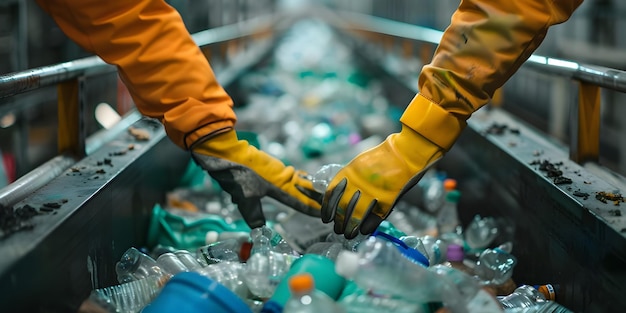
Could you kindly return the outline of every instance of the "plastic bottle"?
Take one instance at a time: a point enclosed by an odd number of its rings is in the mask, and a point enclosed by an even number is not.
[[[272,250],[280,253],[291,254],[297,254],[294,250],[282,237],[279,233],[264,225],[260,227],[250,230],[250,237],[252,241],[252,254],[258,248],[264,249],[266,244],[269,244],[268,248]]]
[[[233,238],[241,240],[249,240],[250,236],[249,232],[239,231],[225,231],[221,232],[213,231],[208,231],[206,234],[205,242],[207,246],[208,245],[221,241],[229,239],[233,239]]]
[[[508,295],[516,288],[515,284],[511,278],[517,261],[516,257],[509,253],[498,248],[486,249],[480,255],[475,268],[475,272],[480,279],[482,284],[492,289],[496,295]]]
[[[247,237],[240,237],[234,238],[227,239],[204,246],[197,249],[196,254],[197,259],[203,264],[206,265],[224,262],[244,262],[249,258],[252,248],[252,244],[248,241]]]
[[[280,313],[285,305],[290,296],[289,285],[289,278],[296,275],[304,273],[311,274],[316,282],[315,288],[324,293],[332,299],[336,300],[341,296],[346,284],[346,279],[335,271],[335,263],[331,260],[320,255],[312,254],[305,254],[296,260],[295,260],[288,272],[278,286],[270,299],[266,301],[262,311],[264,313]]]
[[[535,287],[539,292],[543,294],[546,299],[550,301],[559,301],[560,295],[563,293],[562,286],[557,284],[545,284],[543,285],[536,285],[532,286]]]
[[[116,270],[118,282],[123,283],[134,281],[151,276],[162,277],[166,274],[153,258],[141,252],[135,248],[132,247],[125,251],[125,252],[116,264]]]
[[[330,183],[334,177],[343,167],[342,165],[338,164],[325,164],[313,175],[312,180],[313,186],[315,190],[321,193],[325,193],[327,187]]]
[[[356,237],[352,239],[347,239],[341,234],[337,234],[333,232],[327,235],[325,242],[341,243],[344,249],[351,251],[357,251],[358,245],[369,237],[369,235],[365,235],[360,233],[358,233]]]
[[[335,301],[326,295],[326,294],[315,289],[315,282],[313,276],[307,273],[300,273],[289,278],[289,288],[291,292],[291,297],[287,300],[282,313],[317,313],[321,312],[334,313],[339,313],[344,312],[342,308],[334,302]]]
[[[499,300],[503,308],[507,309],[518,308],[526,308],[531,307],[535,305],[539,302],[543,302],[546,301],[545,297],[538,290],[531,286],[527,285],[522,285],[514,290],[514,292],[506,296],[500,298]]]
[[[475,275],[474,268],[469,266],[465,262],[465,255],[462,246],[455,244],[451,244],[447,246],[447,251],[446,255],[447,261],[441,264],[444,266],[447,266],[461,271],[471,276]]]
[[[189,251],[185,250],[178,250],[174,252],[176,256],[189,271],[196,271],[202,268],[204,265],[199,262]]]
[[[453,298],[446,298],[444,302],[446,307],[453,312],[469,312],[492,313],[502,312],[501,306],[495,297],[486,290],[482,288],[477,280],[463,271],[443,264],[439,264],[428,269],[434,272],[443,280],[448,282],[449,287],[455,291],[449,293],[458,295]]]
[[[342,244],[338,242],[318,242],[309,247],[305,252],[305,254],[314,254],[323,256],[332,260],[335,261],[338,255],[341,251],[345,250]]]
[[[202,275],[208,277],[218,282],[237,295],[242,299],[246,299],[250,297],[250,293],[249,289],[242,279],[243,272],[246,265],[245,263],[231,262],[223,262],[219,263],[211,264],[197,271]]]
[[[440,175],[436,175],[432,177],[425,187],[424,192],[424,208],[429,212],[433,214],[437,213],[441,209],[444,204],[446,199],[446,195],[451,191],[456,189],[456,180],[449,178],[445,179]]]
[[[355,282],[361,288],[377,295],[401,297],[405,301],[420,304],[434,302],[440,302],[448,296],[455,296],[447,294],[443,282],[433,273],[402,255],[394,244],[383,239],[371,236],[359,246],[358,252],[341,251],[336,262],[336,269],[337,273]]]
[[[165,253],[159,256],[156,261],[159,266],[162,270],[171,275],[175,275],[181,272],[188,272],[191,270],[173,253]]]
[[[458,202],[461,196],[460,191],[456,190],[452,190],[446,195],[445,200],[438,213],[437,218],[438,232],[440,236],[446,233],[454,233],[456,229],[460,224],[458,216]]]
[[[414,249],[418,251],[425,256],[429,260],[429,264],[431,264],[430,259],[428,252],[421,239],[421,238],[413,236],[403,236],[399,238],[399,239],[405,243],[408,247]]]
[[[464,237],[465,241],[470,248],[479,250],[487,248],[494,240],[497,236],[499,232],[498,231],[497,224],[494,218],[488,217],[483,218],[479,215],[475,215],[473,219],[469,224],[464,231]]]
[[[430,213],[424,211],[418,207],[403,201],[399,201],[395,206],[393,211],[386,219],[394,225],[400,230],[409,235],[418,236],[430,235],[437,236],[437,222],[435,217]]]
[[[545,301],[541,302],[538,302],[532,306],[528,307],[513,308],[509,308],[505,309],[504,313],[572,313],[574,312],[556,302],[552,301]]]
[[[98,304],[112,312],[138,312],[148,304],[155,298],[162,286],[162,282],[158,276],[148,276],[140,279],[105,288],[96,289],[92,291],[89,298],[94,302]]]
[[[274,292],[277,286],[289,270],[292,263],[299,257],[272,251],[268,248],[263,248],[253,252],[247,261],[245,269],[243,271],[243,280],[246,284],[252,293],[258,297],[265,298],[269,298]]]
[[[428,235],[420,238],[426,252],[430,265],[440,264],[446,260],[446,254],[447,244],[435,237]]]

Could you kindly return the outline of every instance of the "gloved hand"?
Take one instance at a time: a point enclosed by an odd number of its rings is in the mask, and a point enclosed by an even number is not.
[[[278,160],[252,146],[246,141],[238,139],[235,131],[231,129],[225,132],[217,134],[195,145],[191,148],[193,159],[219,183],[222,188],[232,196],[232,201],[236,204],[244,219],[251,228],[259,227],[265,224],[265,218],[262,211],[260,199],[267,195],[298,211],[311,216],[320,217],[320,206],[322,195],[314,191],[312,183],[305,173],[296,170],[290,166],[286,166]]]
[[[374,231],[378,226],[390,213],[398,198],[415,185],[423,175],[426,169],[443,155],[443,149],[428,140],[407,126],[403,124],[400,132],[391,135],[380,145],[360,154],[337,173],[329,185],[322,204],[322,220],[326,223],[334,221],[334,229],[336,233],[343,233],[347,239],[353,238],[359,233],[368,234]]]

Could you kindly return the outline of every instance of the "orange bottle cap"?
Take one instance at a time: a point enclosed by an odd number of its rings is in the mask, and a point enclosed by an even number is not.
[[[300,273],[302,274],[297,274],[293,276],[289,279],[289,287],[292,292],[297,293],[301,293],[309,291],[314,289],[314,280],[312,275],[308,273]]]
[[[454,179],[448,178],[449,179],[445,179],[443,183],[444,187],[444,189],[448,191],[456,189],[457,183],[458,182]]]
[[[556,296],[555,294],[555,290],[553,286],[549,284],[545,284],[547,285],[542,285],[537,288],[539,292],[543,294],[545,296],[546,300],[555,301]]]

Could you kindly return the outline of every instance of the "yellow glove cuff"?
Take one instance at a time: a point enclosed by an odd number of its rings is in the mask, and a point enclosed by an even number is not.
[[[433,143],[445,150],[449,150],[457,139],[461,132],[466,127],[466,122],[459,119],[443,108],[420,94],[418,94],[411,102],[406,109],[400,119],[403,125],[407,126]]]

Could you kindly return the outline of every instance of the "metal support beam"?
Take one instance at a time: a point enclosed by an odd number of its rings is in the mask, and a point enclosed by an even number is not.
[[[580,82],[579,93],[579,101],[578,106],[573,108],[572,113],[572,133],[570,147],[570,159],[580,164],[589,161],[597,162],[599,158],[600,114],[600,87],[598,86],[583,82]]]
[[[83,115],[85,105],[84,84],[84,78],[80,77],[76,79],[58,84],[58,149],[59,153],[70,153],[78,157],[85,157],[85,142],[86,138]]]

